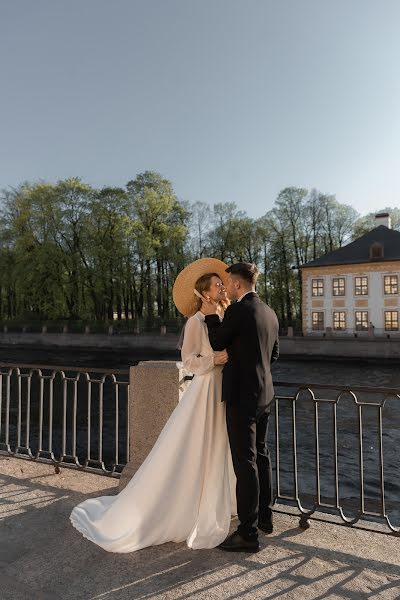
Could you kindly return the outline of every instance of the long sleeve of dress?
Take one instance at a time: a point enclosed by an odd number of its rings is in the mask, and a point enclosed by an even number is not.
[[[202,375],[211,371],[214,367],[214,357],[213,353],[208,354],[203,356],[200,354],[202,345],[201,341],[204,334],[202,323],[196,318],[190,318],[187,322],[185,327],[183,343],[181,351],[182,362],[185,370],[196,375]]]

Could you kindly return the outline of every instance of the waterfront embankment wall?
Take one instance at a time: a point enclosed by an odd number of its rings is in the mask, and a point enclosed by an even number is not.
[[[352,359],[356,358],[367,359],[400,359],[400,338],[395,339],[375,338],[376,339],[364,338],[323,338],[301,337],[284,337],[280,339],[280,352],[282,357],[300,359],[306,357],[312,357],[313,359],[336,358],[344,359],[342,358]]]

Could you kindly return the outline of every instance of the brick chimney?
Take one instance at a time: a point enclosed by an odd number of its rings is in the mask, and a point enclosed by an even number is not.
[[[377,213],[375,216],[375,225],[376,227],[382,225],[386,226],[387,228],[391,228],[391,218],[389,214],[390,213],[386,213],[382,212],[383,213]]]

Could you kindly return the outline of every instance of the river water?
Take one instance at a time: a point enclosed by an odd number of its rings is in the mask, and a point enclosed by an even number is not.
[[[348,361],[307,359],[303,360],[286,360],[282,358],[273,365],[274,379],[282,381],[321,383],[330,383],[340,385],[361,385],[379,387],[400,387],[400,365],[392,362],[387,364],[383,361]],[[20,347],[0,347],[0,363],[6,363],[27,364],[64,365],[70,366],[125,369],[135,364],[141,360],[179,360],[179,352],[171,350],[160,351],[156,348],[151,352],[147,350],[143,352],[137,349],[92,349],[88,348],[76,349],[64,349],[39,347],[27,350]]]
[[[279,386],[277,382],[285,382],[332,385],[332,390],[316,392],[316,397],[331,401],[318,404],[319,415],[315,421],[315,402],[304,392],[296,402],[296,435],[298,496],[304,508],[312,508],[317,491],[317,456],[319,460],[321,502],[335,504],[335,456],[333,408],[338,393],[334,386],[362,386],[400,389],[400,365],[381,361],[295,360],[280,359],[272,368],[278,396],[293,395],[293,390]],[[360,437],[358,417],[359,409],[354,399],[348,394],[341,397],[337,405],[337,448],[338,484],[340,503],[346,515],[351,517],[356,515],[361,502],[361,476],[363,476],[365,510],[380,512],[381,508],[381,471],[380,467],[379,412],[376,406],[368,405],[362,408],[362,425],[363,470],[360,466]],[[86,368],[125,369],[141,360],[155,359],[174,360],[180,358],[177,351],[147,351],[87,349],[79,350],[58,350],[42,348],[27,351],[22,348],[0,348],[0,362],[5,363],[63,366]],[[384,402],[382,448],[384,457],[383,472],[385,491],[386,511],[394,525],[400,526],[400,399],[390,398]],[[292,400],[279,400],[279,435],[281,496],[295,496],[294,464],[293,405]],[[104,455],[106,463],[112,464],[115,452],[115,407],[106,400],[111,397],[111,389],[105,389],[104,402]],[[88,415],[85,401],[78,405],[78,425],[77,438],[78,454],[84,458],[86,448]],[[55,389],[53,445],[56,454],[60,451],[62,414],[61,402],[57,402],[57,385]],[[96,407],[100,401],[94,392],[92,400],[91,444],[95,455],[99,423]],[[122,464],[125,459],[124,425],[126,414],[122,395],[119,409],[120,427],[119,459]],[[276,441],[273,410],[270,427],[269,442],[274,466],[276,463]],[[359,401],[383,403],[384,397],[378,394],[357,395]],[[31,416],[32,437],[31,446],[34,452],[37,448],[37,419]],[[16,418],[10,424],[11,440],[16,436]],[[45,387],[44,424],[49,416]],[[4,437],[4,405],[3,401],[3,427],[0,433],[0,447]],[[67,419],[71,422],[71,400],[69,396]],[[316,422],[319,430],[319,453],[316,446]],[[37,407],[33,401],[32,410],[37,415]],[[67,434],[67,445],[71,444],[71,435]],[[10,407],[15,416],[15,404]],[[43,447],[46,448],[46,432]]]

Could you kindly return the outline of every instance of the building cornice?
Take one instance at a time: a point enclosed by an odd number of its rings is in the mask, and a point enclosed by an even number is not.
[[[339,274],[337,275],[346,274],[368,272],[391,271],[400,271],[400,260],[398,261],[384,261],[376,262],[344,264],[320,266],[308,267],[300,267],[303,277],[308,277],[314,274]]]

